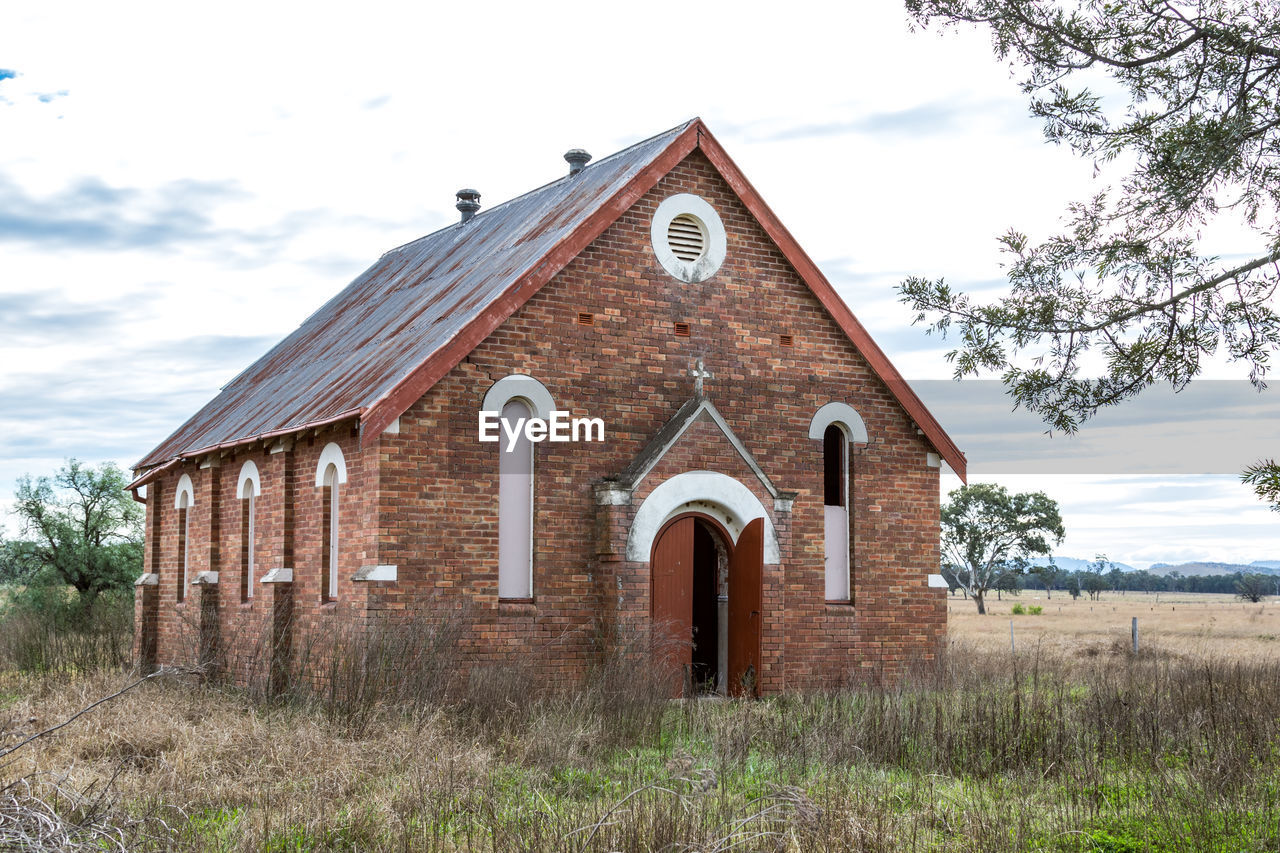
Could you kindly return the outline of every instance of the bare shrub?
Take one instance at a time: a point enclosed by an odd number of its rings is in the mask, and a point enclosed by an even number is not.
[[[141,842],[162,840],[171,836],[169,828],[158,816],[136,817],[119,808],[117,798],[109,785],[92,784],[81,790],[69,787],[66,779],[43,775],[17,779],[0,787],[0,849],[19,851],[128,851],[137,849]]]
[[[458,646],[466,619],[461,609],[426,606],[393,617],[383,612],[356,626],[345,620],[319,635],[304,646],[295,665],[295,683],[305,683],[307,674],[317,670],[322,688],[318,695],[326,714],[360,730],[368,725],[383,707],[420,710],[446,702],[455,679],[459,661]]]
[[[126,667],[130,662],[133,624],[133,601],[130,595],[111,592],[101,594],[88,602],[81,601],[70,588],[53,587],[27,590],[8,604],[0,616],[0,668],[26,672],[49,673],[85,672],[101,668],[118,669]]]

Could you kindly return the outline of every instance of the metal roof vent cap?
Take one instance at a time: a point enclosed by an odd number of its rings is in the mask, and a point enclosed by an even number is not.
[[[588,152],[579,148],[575,148],[570,150],[563,155],[565,160],[570,164],[569,176],[573,176],[582,171],[587,164],[592,158]]]
[[[472,219],[480,208],[480,194],[476,189],[464,189],[457,190],[456,194],[457,198],[456,208],[461,212],[461,222],[465,223]]]

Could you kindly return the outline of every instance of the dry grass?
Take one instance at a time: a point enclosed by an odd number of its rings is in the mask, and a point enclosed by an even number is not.
[[[1106,592],[1098,602],[1083,597],[1075,601],[1064,592],[1055,592],[1051,600],[1044,593],[1027,590],[1017,597],[1005,595],[1003,601],[987,600],[988,615],[978,616],[974,602],[953,596],[948,601],[950,638],[984,650],[1003,651],[1010,647],[1009,622],[1012,618],[1018,647],[1039,647],[1061,654],[1094,656],[1128,649],[1132,617],[1139,618],[1140,647],[1194,658],[1207,657],[1252,660],[1274,659],[1280,652],[1280,600],[1270,599],[1258,604],[1247,603],[1227,594]],[[1043,607],[1041,615],[1011,616],[1010,611],[1015,604]]]
[[[1127,616],[1115,632],[1066,598],[1062,615],[1012,617],[1018,630],[1044,635],[1009,655],[1007,607],[984,620],[955,613],[957,640],[943,667],[921,682],[819,696],[787,696],[760,702],[654,700],[650,674],[622,654],[579,692],[528,691],[528,672],[485,672],[446,704],[406,702],[352,722],[324,702],[265,703],[245,692],[178,680],[150,683],[0,761],[0,781],[56,779],[68,791],[112,791],[94,825],[127,833],[132,849],[261,850],[709,851],[714,850],[1011,850],[1150,851],[1273,850],[1280,847],[1280,663],[1248,653],[1233,659],[1220,653],[1252,648],[1211,630],[1200,647],[1153,644],[1139,660],[1112,649],[1128,636]],[[0,674],[0,747],[59,721],[124,684],[123,676],[99,673],[64,677]],[[1223,601],[1169,604],[1167,630],[1205,616],[1253,607]]]

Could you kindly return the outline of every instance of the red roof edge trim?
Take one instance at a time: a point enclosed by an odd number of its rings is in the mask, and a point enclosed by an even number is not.
[[[206,454],[301,432],[307,430],[331,425],[347,420],[359,418],[366,412],[365,407],[345,411],[330,417],[228,441],[185,452],[151,469],[126,486],[126,490],[133,490],[154,480],[162,473],[174,465]]]
[[[965,456],[863,327],[820,270],[785,227],[706,127],[698,120],[694,126],[699,130],[699,147],[765,230],[833,318],[859,350],[877,376],[882,380],[943,458],[962,481],[967,482],[967,468]]]
[[[450,340],[372,405],[362,420],[361,447],[374,440],[395,420],[460,362],[482,341],[507,319],[691,152],[697,146],[700,132],[706,133],[701,120],[695,120],[620,190],[604,203],[572,232]]]

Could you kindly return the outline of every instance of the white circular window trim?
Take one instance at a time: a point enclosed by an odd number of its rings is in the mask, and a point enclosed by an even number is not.
[[[679,280],[691,283],[704,281],[716,273],[724,262],[727,252],[727,237],[722,221],[712,206],[702,198],[692,194],[683,193],[671,196],[662,201],[654,215],[651,226],[651,242],[657,258],[667,272]],[[706,245],[700,257],[692,261],[685,261],[676,256],[669,243],[668,235],[672,221],[683,214],[698,220],[706,233]]]

